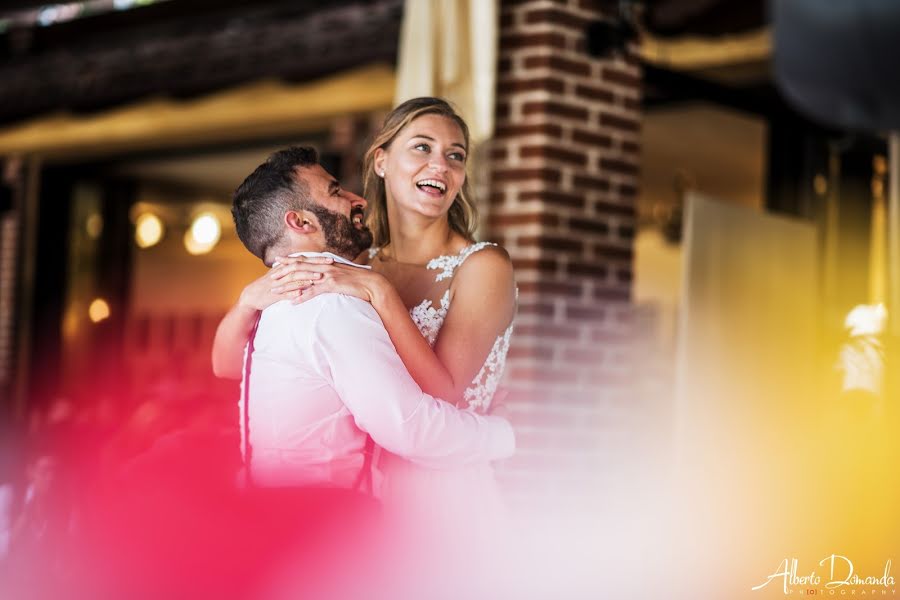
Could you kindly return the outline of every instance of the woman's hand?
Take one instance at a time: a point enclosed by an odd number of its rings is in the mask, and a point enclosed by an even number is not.
[[[296,298],[303,290],[307,289],[322,277],[322,273],[311,270],[312,266],[330,265],[334,260],[327,257],[279,257],[275,259],[278,265],[272,268],[269,272],[246,286],[242,292],[238,301],[238,305],[260,311],[266,308],[277,301]]]
[[[278,275],[280,285],[272,290],[278,293],[284,293],[288,289],[297,289],[295,302],[305,302],[323,293],[339,293],[356,297],[371,303],[377,307],[385,291],[385,286],[390,286],[384,276],[371,270],[337,263],[329,264],[305,265],[303,273],[314,273],[319,277],[311,278],[296,272],[287,272]],[[313,282],[307,286],[305,279]]]
[[[279,265],[245,287],[241,294],[237,303],[229,309],[217,328],[211,354],[213,373],[220,378],[240,379],[242,375],[244,348],[261,311],[277,301],[296,298],[300,292],[322,277],[319,272],[309,270],[314,267],[326,266],[334,260],[326,257],[289,257],[278,259]]]

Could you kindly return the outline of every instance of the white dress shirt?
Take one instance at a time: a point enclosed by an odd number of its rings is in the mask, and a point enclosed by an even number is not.
[[[462,411],[423,392],[409,374],[398,355],[375,309],[367,301],[331,292],[297,305],[283,300],[263,310],[255,337],[249,386],[249,413],[250,469],[254,484],[269,486],[316,485],[352,486],[362,467],[367,432],[380,447],[430,468],[449,468],[507,458],[515,448],[513,429],[505,419]],[[241,422],[244,422],[243,392],[241,399]]]

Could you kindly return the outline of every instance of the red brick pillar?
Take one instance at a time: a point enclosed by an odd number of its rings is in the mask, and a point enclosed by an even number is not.
[[[518,318],[505,381],[512,393],[509,402],[519,435],[519,454],[501,469],[501,477],[512,491],[528,488],[531,498],[539,474],[542,492],[560,490],[583,492],[604,489],[620,465],[634,419],[630,411],[630,295],[640,148],[641,70],[633,54],[601,59],[589,57],[586,50],[586,28],[591,21],[607,18],[597,7],[602,3],[583,0],[502,0],[495,136],[491,146],[489,238],[500,240],[514,258],[520,294]]]

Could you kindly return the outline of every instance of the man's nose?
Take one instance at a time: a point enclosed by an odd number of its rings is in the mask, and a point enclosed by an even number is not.
[[[353,207],[360,206],[364,209],[367,207],[367,203],[366,199],[362,197],[351,192],[347,191],[346,193],[350,198],[351,204]]]

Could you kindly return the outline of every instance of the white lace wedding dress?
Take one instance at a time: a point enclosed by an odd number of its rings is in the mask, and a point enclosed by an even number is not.
[[[416,527],[424,527],[437,536],[457,535],[462,527],[470,534],[478,530],[480,535],[489,535],[489,531],[504,518],[505,511],[491,465],[487,463],[452,469],[429,469],[382,451],[376,462],[383,476],[382,495],[387,510],[399,510],[404,520]],[[483,412],[487,410],[500,382],[513,329],[511,325],[497,337],[484,364],[463,395],[470,411]],[[434,345],[450,307],[451,296],[449,287],[441,296],[438,307],[428,298],[410,309],[410,315],[430,345]],[[470,255],[494,244],[482,242],[468,246],[457,254],[437,257],[426,265],[427,269],[436,271],[435,282],[452,280],[455,272]],[[380,249],[371,249],[369,258],[374,258]],[[469,539],[464,543],[471,544],[473,540]]]

